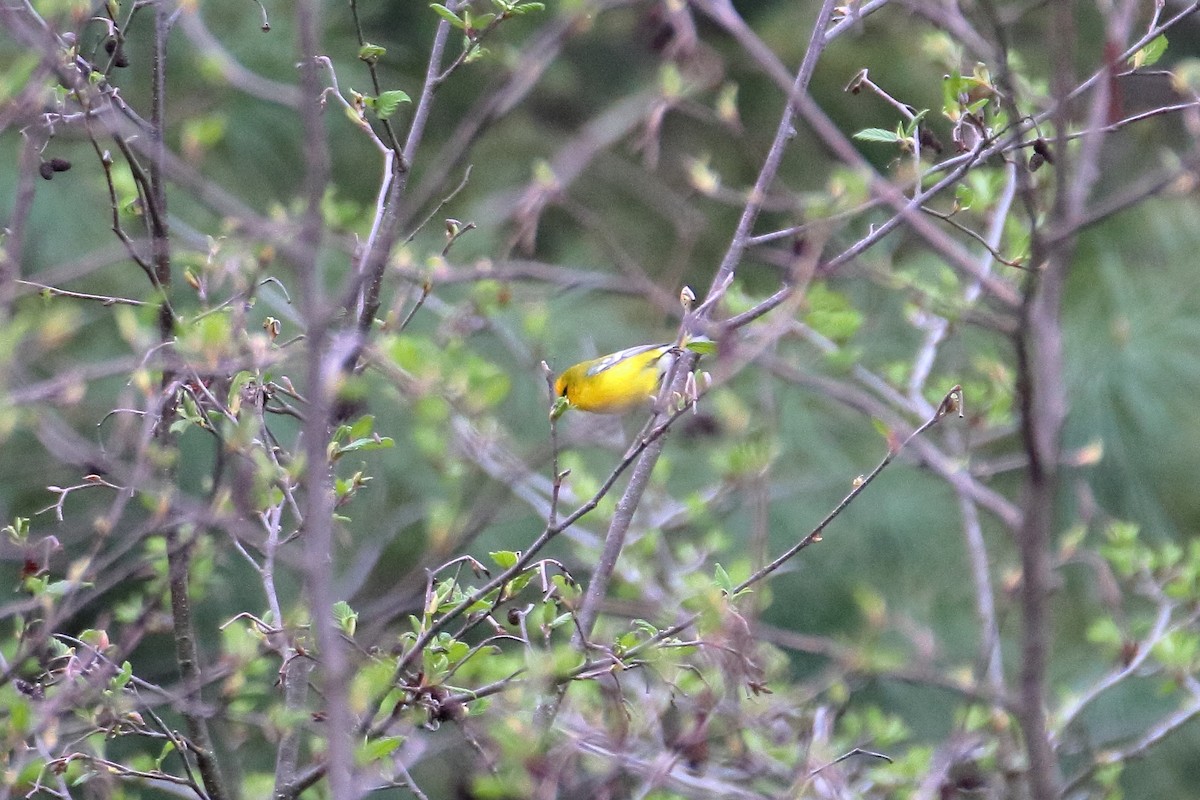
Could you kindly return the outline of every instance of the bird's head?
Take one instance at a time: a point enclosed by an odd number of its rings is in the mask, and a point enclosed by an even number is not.
[[[581,377],[582,369],[578,364],[566,370],[556,378],[554,388],[555,398],[566,398],[569,404],[572,398],[573,388],[577,383]]]

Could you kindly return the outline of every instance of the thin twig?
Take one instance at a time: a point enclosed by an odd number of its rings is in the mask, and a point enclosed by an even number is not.
[[[822,540],[822,532],[892,461],[911,441],[936,425],[949,413],[958,413],[962,403],[962,388],[956,385],[944,398],[932,416],[899,443],[890,445],[887,454],[875,468],[864,477],[856,479],[852,489],[808,534],[769,563],[756,571],[732,590],[734,596],[749,588],[774,572],[794,557],[797,553],[811,545]]]
[[[123,297],[99,295],[72,291],[18,278],[14,283],[35,288],[51,296],[58,296],[98,301],[107,306],[117,304],[136,306],[147,306],[155,304]]]
[[[758,570],[749,578],[730,590],[730,595],[734,597],[770,575],[798,552],[820,540],[820,535],[824,528],[860,494],[865,487],[887,467],[899,453],[921,433],[933,427],[948,414],[958,413],[962,403],[961,388],[956,386],[945,397],[933,416],[900,443],[893,446],[880,464],[865,478],[855,481],[855,487],[814,529],[799,542],[770,564]],[[686,616],[683,620],[665,628],[623,652],[622,659],[626,662],[632,661],[651,648],[673,638],[694,624],[700,615],[696,613]],[[612,655],[599,659],[587,661],[558,678],[560,683],[577,679],[581,676],[612,668],[615,663]]]

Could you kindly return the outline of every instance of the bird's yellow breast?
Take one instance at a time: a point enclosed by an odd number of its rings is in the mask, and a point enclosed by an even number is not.
[[[672,345],[643,345],[574,365],[563,372],[558,378],[555,385],[556,394],[567,399],[571,407],[594,413],[623,413],[648,404],[656,395],[663,373],[670,367],[671,359],[666,358],[673,350]]]

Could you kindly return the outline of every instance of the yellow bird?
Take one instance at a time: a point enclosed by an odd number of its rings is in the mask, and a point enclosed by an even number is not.
[[[560,374],[555,383],[556,398],[565,398],[567,407],[603,414],[620,414],[639,408],[647,408],[656,396],[663,378],[670,370],[679,352],[674,344],[648,344],[634,347],[573,365]]]

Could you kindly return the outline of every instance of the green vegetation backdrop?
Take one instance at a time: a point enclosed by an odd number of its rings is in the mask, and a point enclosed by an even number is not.
[[[636,0],[255,2],[13,0],[0,9],[0,519],[0,798],[712,798],[1193,798],[1200,783],[1200,493],[1200,372],[1198,3],[1025,2]],[[548,378],[579,360],[659,340],[684,345],[656,403],[619,418],[552,408]]]

